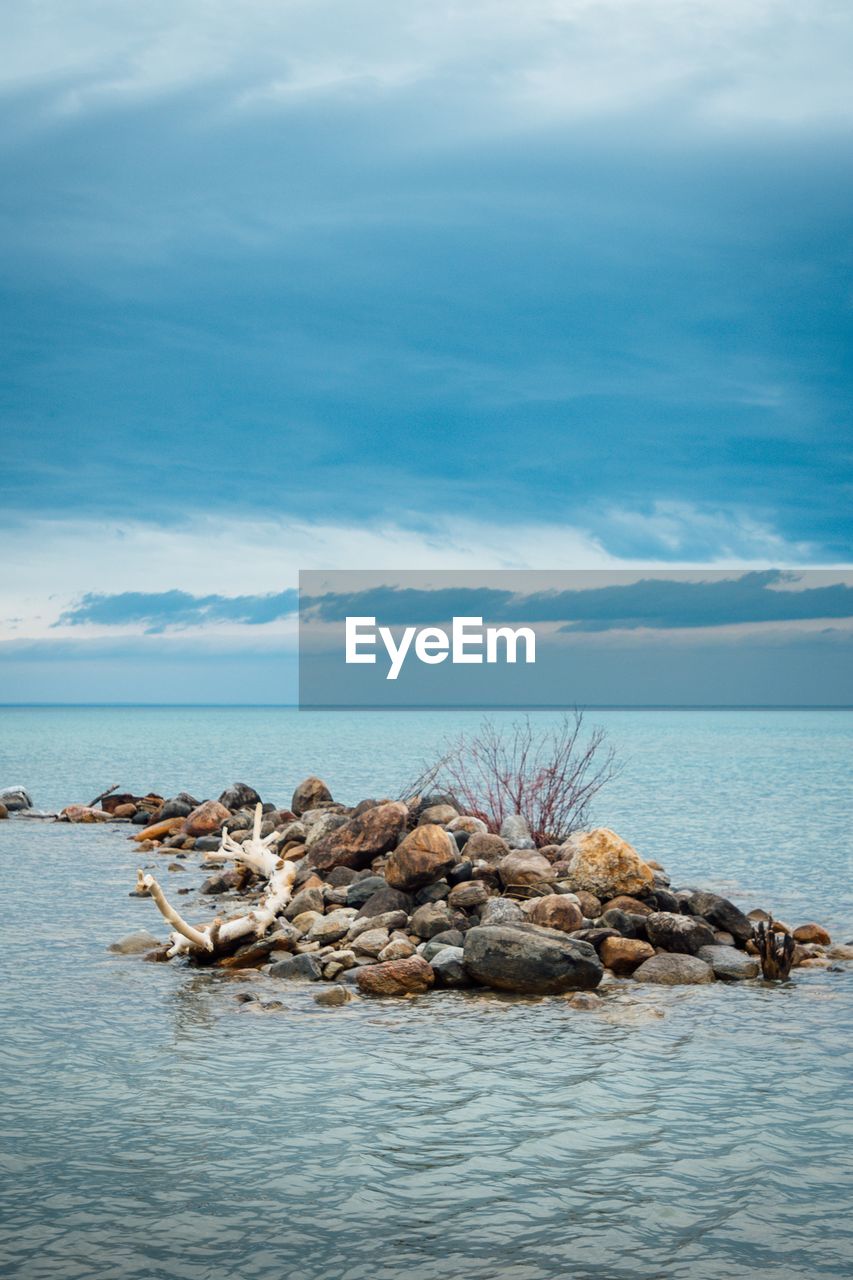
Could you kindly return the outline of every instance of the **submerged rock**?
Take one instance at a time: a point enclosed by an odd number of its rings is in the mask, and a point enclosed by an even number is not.
[[[116,954],[129,955],[145,953],[161,945],[161,941],[146,931],[142,930],[130,934],[109,946],[108,950]]]
[[[294,955],[288,955],[272,964],[269,971],[271,977],[289,980],[317,981],[321,980],[322,972],[320,963],[316,957],[308,952]]]
[[[593,947],[559,932],[532,925],[498,925],[494,926],[475,926],[466,933],[464,947],[464,964],[470,975],[477,981],[492,988],[528,994],[558,994],[569,990],[595,988],[601,980],[603,967]]]
[[[340,1007],[348,1003],[353,999],[353,994],[343,986],[339,985],[334,985],[318,992],[314,996],[314,1001],[319,1005],[323,1007]]]

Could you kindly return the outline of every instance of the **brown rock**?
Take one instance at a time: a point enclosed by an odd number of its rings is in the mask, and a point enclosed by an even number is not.
[[[179,830],[183,833],[185,819],[178,817],[167,819],[144,828],[132,837],[134,841],[139,842],[146,840],[161,840]]]
[[[321,837],[306,854],[309,864],[321,871],[327,871],[337,866],[344,866],[359,870],[369,865],[375,857],[394,848],[409,816],[406,806],[399,802],[390,802],[369,808],[359,815],[350,819],[342,826]]]
[[[456,909],[470,910],[481,906],[489,899],[488,889],[482,880],[476,879],[463,882],[453,887],[448,896],[448,903],[451,908]]]
[[[332,796],[328,787],[322,779],[312,775],[303,780],[296,788],[293,794],[290,807],[293,814],[298,816],[311,809],[332,801]]]
[[[605,966],[618,976],[626,976],[632,974],[637,967],[655,954],[654,949],[650,944],[641,940],[621,937],[607,937],[602,942],[599,953]]]
[[[631,896],[622,894],[615,897],[603,904],[599,915],[610,909],[618,909],[633,914],[647,915],[652,913],[653,908],[647,904]]]
[[[591,831],[574,833],[563,846],[569,857],[569,878],[576,891],[582,889],[606,900],[618,895],[637,895],[653,888],[653,871],[640,857],[633,847],[611,830],[606,828],[599,828]]]
[[[599,917],[602,913],[602,904],[600,899],[595,895],[584,890],[576,890],[575,895],[578,899],[584,917],[591,920]]]
[[[541,926],[556,929],[567,933],[581,928],[583,920],[581,909],[569,896],[558,894],[550,894],[534,900],[528,913],[528,918],[534,923]]]
[[[465,844],[464,854],[465,858],[474,861],[480,860],[492,864],[496,864],[509,853],[509,849],[505,842],[498,835],[476,831]]]
[[[84,805],[72,804],[63,809],[60,816],[72,823],[92,823],[109,821],[112,816],[103,810]]]
[[[8,817],[8,810],[4,804],[0,803],[0,820],[7,819]]]
[[[473,835],[479,833],[485,834],[489,832],[486,824],[483,820],[472,815],[458,815],[446,824],[450,831],[466,831]]]
[[[112,813],[115,818],[120,819],[131,818],[136,814],[137,810],[135,803],[127,803],[119,805],[112,809]]]
[[[793,936],[796,943],[812,943],[824,946],[830,946],[831,938],[827,930],[815,923],[807,923],[794,929]]]
[[[527,886],[549,881],[553,875],[551,864],[538,852],[531,850],[514,850],[503,857],[498,865],[498,870],[502,883],[506,886],[522,885]]]
[[[400,996],[426,993],[434,983],[435,977],[432,967],[419,954],[397,960],[392,960],[359,968],[356,979],[359,989],[366,994],[380,996]]]
[[[425,886],[440,878],[451,869],[459,857],[458,847],[452,837],[440,825],[428,824],[418,827],[407,836],[389,857],[385,870],[385,878],[391,887],[404,891],[409,891]]]
[[[431,824],[444,825],[459,817],[458,810],[448,804],[438,804],[429,806],[421,812],[418,821],[419,826]]]
[[[210,800],[205,802],[192,811],[184,820],[184,829],[187,835],[200,836],[207,835],[219,831],[223,823],[230,815],[230,811],[217,801]]]

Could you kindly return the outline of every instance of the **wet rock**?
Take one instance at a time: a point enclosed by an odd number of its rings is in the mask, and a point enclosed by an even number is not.
[[[550,894],[534,899],[527,913],[528,919],[538,925],[568,933],[581,928],[583,921],[581,909],[570,895]]]
[[[474,861],[482,861],[496,866],[509,852],[508,845],[496,834],[477,832],[470,836],[465,845],[465,857]]]
[[[385,877],[389,885],[401,891],[413,891],[441,878],[452,868],[458,858],[458,850],[454,840],[440,825],[426,824],[418,827],[403,839],[399,846],[390,854],[385,869]]]
[[[322,946],[331,944],[346,936],[355,917],[355,911],[351,908],[338,908],[327,915],[315,920],[307,934],[307,941],[318,943]]]
[[[706,891],[697,891],[692,893],[687,901],[687,905],[692,914],[702,917],[717,930],[723,930],[731,934],[740,945],[744,945],[753,935],[753,923],[732,903],[719,895]]]
[[[620,895],[603,904],[601,912],[596,914],[603,914],[610,909],[620,910],[630,914],[636,914],[647,915],[651,914],[654,908],[629,895]]]
[[[656,888],[654,892],[648,896],[647,901],[652,910],[674,912],[678,913],[681,909],[682,904],[675,894],[665,889]]]
[[[743,980],[757,977],[760,971],[759,961],[733,946],[717,945],[711,945],[700,948],[697,956],[712,967],[716,978],[727,980]]]
[[[693,955],[671,953],[673,954],[657,954],[647,960],[636,969],[633,975],[634,981],[662,985],[680,985],[710,983],[714,981],[714,971],[707,962]]]
[[[141,954],[161,945],[161,941],[146,931],[142,930],[129,934],[109,946],[108,950],[116,954],[127,955]]]
[[[287,905],[283,914],[287,920],[292,920],[304,912],[311,911],[322,913],[324,909],[324,895],[322,889],[318,887],[305,887],[298,892]]]
[[[814,923],[807,923],[795,928],[792,935],[795,941],[801,943],[813,943],[824,946],[830,946],[831,938],[827,930],[818,924]]]
[[[500,831],[500,836],[511,850],[532,850],[536,847],[527,822],[521,815],[508,815],[501,824]]]
[[[568,999],[567,1003],[571,1008],[583,1011],[595,1011],[601,1009],[601,997],[593,992],[576,992]]]
[[[498,864],[499,875],[504,886],[528,886],[550,881],[552,877],[552,868],[547,859],[535,851],[518,850],[509,852]]]
[[[221,828],[224,823],[230,816],[229,811],[217,801],[210,800],[197,807],[184,820],[184,830],[188,835],[199,836],[209,835]]]
[[[490,898],[480,914],[480,923],[484,926],[491,925],[524,923],[526,919],[525,915],[520,905],[511,899],[503,898]]]
[[[290,806],[293,813],[298,817],[306,811],[332,801],[332,795],[326,783],[321,779],[312,775],[303,780],[294,790]]]
[[[530,925],[500,925],[472,928],[466,933],[464,947],[464,964],[472,978],[488,987],[528,994],[558,994],[569,990],[594,988],[601,981],[603,967],[593,947],[559,932]]]
[[[20,786],[10,786],[0,790],[0,801],[9,813],[33,808],[33,802],[27,790]]]
[[[270,977],[289,980],[320,981],[322,976],[322,970],[319,960],[313,955],[309,953],[294,955],[288,955],[272,964],[269,970]]]
[[[715,945],[714,932],[702,918],[671,913],[652,913],[645,921],[649,941],[656,947],[668,952],[697,956],[702,947]]]
[[[452,918],[445,902],[426,903],[414,912],[409,923],[410,931],[424,940],[428,940],[437,934],[449,929],[452,925]]]
[[[377,856],[393,849],[405,827],[408,816],[406,806],[398,802],[391,802],[369,809],[357,817],[349,819],[343,826],[323,836],[306,854],[309,864],[322,871],[327,871],[336,866],[342,865],[357,869],[367,866]]]
[[[488,901],[489,895],[488,890],[482,880],[468,880],[455,885],[450,891],[448,898],[448,905],[453,909],[473,910],[483,905]]]
[[[654,956],[655,952],[650,943],[637,939],[618,937],[619,938],[607,937],[602,941],[599,953],[604,965],[618,976],[629,976],[644,962]]]
[[[9,814],[8,810],[5,804],[0,803],[0,821],[8,818]]]
[[[425,993],[434,985],[435,977],[431,966],[419,954],[404,959],[388,961],[375,965],[360,967],[356,974],[356,982],[360,990],[366,994],[378,996],[399,996]]]
[[[450,988],[466,987],[471,985],[471,978],[464,964],[464,953],[462,947],[445,946],[434,955],[430,962],[434,972],[437,985]]]
[[[417,952],[429,961],[442,950],[448,947],[462,947],[464,943],[464,935],[460,930],[450,929],[441,932],[419,946]]]
[[[835,944],[831,946],[827,954],[831,959],[838,960],[853,960],[853,944]]]
[[[563,847],[568,861],[568,877],[576,891],[585,890],[606,901],[618,895],[639,896],[653,888],[653,872],[630,844],[608,828],[599,828],[588,832],[577,832],[568,839]]]
[[[408,916],[414,905],[410,896],[390,887],[386,883],[385,887],[374,892],[357,912],[358,918],[369,918],[386,914],[392,911],[404,911]]]
[[[343,986],[339,985],[335,985],[317,992],[314,996],[314,1001],[322,1007],[327,1007],[331,1008],[343,1006],[353,999],[353,994]]]
[[[451,822],[459,817],[458,809],[454,806],[447,804],[438,804],[427,807],[420,812],[417,825],[435,824],[442,826]]]

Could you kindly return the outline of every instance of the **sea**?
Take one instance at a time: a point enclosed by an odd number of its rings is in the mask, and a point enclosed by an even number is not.
[[[262,974],[227,975],[111,953],[108,945],[132,931],[167,932],[151,900],[130,896],[138,864],[153,868],[191,920],[210,917],[196,893],[205,873],[196,855],[175,873],[158,853],[139,854],[122,825],[76,826],[13,817],[1,823],[0,1142],[0,1273],[29,1280],[679,1280],[839,1280],[853,1273],[852,965],[794,971],[791,982],[664,988],[614,982],[594,1012],[572,1008],[568,1001],[445,991],[405,1001],[356,1000],[339,1009],[319,1007],[312,986],[278,983]],[[598,795],[592,817],[665,866],[675,886],[705,886],[791,923],[821,922],[839,943],[852,940],[853,712],[842,710],[608,710],[588,712],[587,723],[604,728],[621,773]],[[214,798],[232,781],[248,782],[282,806],[304,775],[319,773],[342,802],[399,794],[458,734],[477,732],[479,711],[307,712],[284,708],[0,707],[0,787],[23,784],[40,810],[91,800],[107,787]],[[554,715],[535,713],[534,728],[548,728]]]

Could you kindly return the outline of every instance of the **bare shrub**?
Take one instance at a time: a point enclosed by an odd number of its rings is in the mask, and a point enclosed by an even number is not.
[[[408,794],[437,790],[451,796],[462,811],[482,819],[496,833],[506,817],[519,813],[527,822],[537,846],[562,842],[574,831],[586,825],[591,802],[602,787],[618,773],[613,749],[607,745],[605,731],[597,726],[585,736],[583,712],[564,715],[556,726],[535,729],[528,716],[503,728],[486,719],[474,736],[459,735],[437,762],[429,767],[411,787]]]

